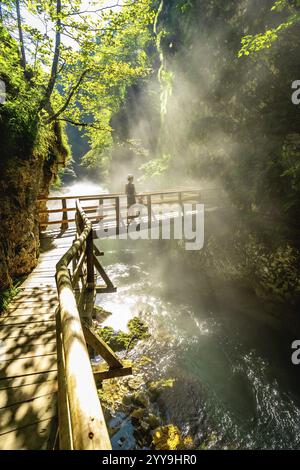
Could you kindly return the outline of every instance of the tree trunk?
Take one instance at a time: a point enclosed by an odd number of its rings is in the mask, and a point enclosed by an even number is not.
[[[61,0],[57,0],[56,5],[56,12],[57,16],[56,25],[55,46],[54,55],[52,63],[50,78],[48,84],[45,94],[42,100],[40,105],[40,109],[49,109],[50,100],[55,84],[57,76],[60,55],[61,41],[61,31],[62,23],[61,19],[62,5]]]
[[[16,0],[16,11],[17,15],[18,31],[19,35],[20,51],[20,59],[21,65],[25,73],[26,69],[26,57],[24,41],[23,33],[22,22],[20,7],[20,0]]]

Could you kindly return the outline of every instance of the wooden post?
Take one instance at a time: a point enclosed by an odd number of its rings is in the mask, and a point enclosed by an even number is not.
[[[120,198],[118,197],[115,198],[116,210],[116,235],[119,235],[120,231]]]
[[[67,200],[64,198],[62,198],[62,211],[63,209],[62,215],[62,219],[61,230],[67,229],[69,227],[68,220],[68,212],[66,211],[67,207]]]
[[[94,275],[94,264],[93,243],[93,231],[91,230],[87,238],[86,245],[87,266],[87,288],[89,289],[93,289],[94,287],[95,282]]]
[[[65,373],[67,393],[69,404],[72,433],[73,450],[111,450],[111,445],[102,409],[98,395],[86,346],[80,318],[67,268],[65,264],[66,254],[59,263],[56,278],[58,291],[61,316],[61,323],[62,339],[65,361]]]
[[[103,199],[101,198],[99,199],[99,203],[98,214],[96,220],[97,222],[101,222],[101,221],[103,218]]]
[[[183,208],[184,210],[183,206],[183,203],[182,198],[183,200],[182,196],[182,192],[179,192],[178,195],[179,204],[180,204],[182,211],[182,215],[183,213]]]
[[[150,231],[151,227],[152,211],[151,202],[151,194],[149,195],[147,195],[147,208],[148,224],[148,228]]]
[[[60,312],[59,307],[56,312],[56,333],[57,355],[57,365],[58,373],[57,371],[58,391],[58,412],[59,434],[59,450],[73,450],[72,440],[71,423],[70,417],[66,383],[65,370],[65,361],[63,348],[61,334],[61,327]]]

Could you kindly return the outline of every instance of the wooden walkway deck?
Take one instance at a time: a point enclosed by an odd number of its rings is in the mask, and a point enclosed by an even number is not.
[[[19,294],[14,298],[7,311],[0,319],[0,450],[29,449],[53,449],[57,440],[58,419],[57,414],[57,389],[59,400],[59,425],[62,430],[59,437],[59,449],[111,449],[109,437],[94,379],[98,380],[131,374],[131,366],[122,362],[103,340],[96,338],[90,327],[81,321],[84,316],[83,307],[76,297],[73,286],[79,286],[79,279],[81,275],[79,294],[84,296],[92,285],[93,292],[112,292],[116,290],[97,257],[104,255],[93,245],[93,233],[91,221],[96,215],[86,215],[84,209],[89,213],[95,209],[82,208],[79,199],[76,203],[76,224],[63,232],[48,233],[41,241],[41,254],[38,265],[22,285]],[[120,223],[121,205],[119,195],[84,197],[87,202],[96,199],[100,201],[114,199],[113,209],[109,206],[104,223],[107,228],[114,226],[118,235],[127,230],[127,224],[122,228]],[[198,201],[199,191],[184,191],[178,190],[159,195],[161,202],[173,202]],[[74,207],[69,210],[64,200],[61,209],[51,209],[40,214],[61,212],[61,220],[48,222],[52,225],[59,224],[66,228],[73,220],[67,220],[67,211],[74,211]],[[90,366],[87,345],[100,354],[106,363],[105,370]],[[152,227],[152,208],[157,202],[157,194],[147,194],[143,196],[147,201],[146,229]],[[60,299],[58,303],[55,275],[57,261],[61,261],[57,273]],[[97,286],[97,272],[105,285]],[[70,251],[66,254],[76,235],[77,240]],[[158,218],[175,217],[168,213]],[[83,367],[77,368],[80,361]],[[181,217],[180,210],[176,217]]]
[[[55,282],[55,265],[72,243],[72,236],[66,232],[62,237],[41,239],[41,254],[38,265],[22,285],[19,293],[13,300],[4,316],[0,316],[0,450],[27,449],[53,449],[57,427],[57,379],[55,313],[57,306],[57,294]]]

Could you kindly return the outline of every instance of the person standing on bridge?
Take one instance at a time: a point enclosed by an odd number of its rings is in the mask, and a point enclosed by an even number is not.
[[[127,204],[128,210],[132,205],[136,204],[136,195],[135,186],[133,183],[134,178],[133,175],[128,175],[128,179],[127,177],[128,182],[125,187],[125,191],[127,198]]]
[[[127,180],[129,181],[128,182],[125,187],[125,191],[127,198],[127,210],[128,208],[127,217],[127,225],[129,225],[130,220],[138,216],[138,214],[133,214],[130,210],[131,207],[136,204],[136,193],[135,186],[133,182],[134,178],[133,175],[128,175]]]

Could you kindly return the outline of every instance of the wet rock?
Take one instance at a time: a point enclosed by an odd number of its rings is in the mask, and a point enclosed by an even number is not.
[[[135,402],[139,405],[146,408],[148,406],[149,402],[148,396],[147,396],[145,392],[139,392],[135,394],[134,397]]]
[[[141,420],[140,425],[141,428],[143,432],[147,433],[150,429],[149,423],[145,420],[146,421]]]
[[[151,413],[145,419],[145,420],[148,424],[150,428],[150,429],[154,429],[158,427],[160,423],[160,421],[158,417]]]
[[[133,406],[131,407],[135,406],[133,404],[133,396],[130,394],[128,394],[123,396],[123,400],[122,403],[126,406]]]
[[[127,383],[128,387],[133,390],[138,390],[143,384],[143,378],[141,377],[135,377],[130,379],[129,379]]]
[[[95,305],[93,309],[93,318],[94,318],[100,323],[105,321],[112,313],[108,311],[107,311],[100,306]]]
[[[135,420],[139,420],[143,418],[145,414],[145,412],[146,410],[142,408],[139,408],[135,410],[130,414],[131,418]]]

